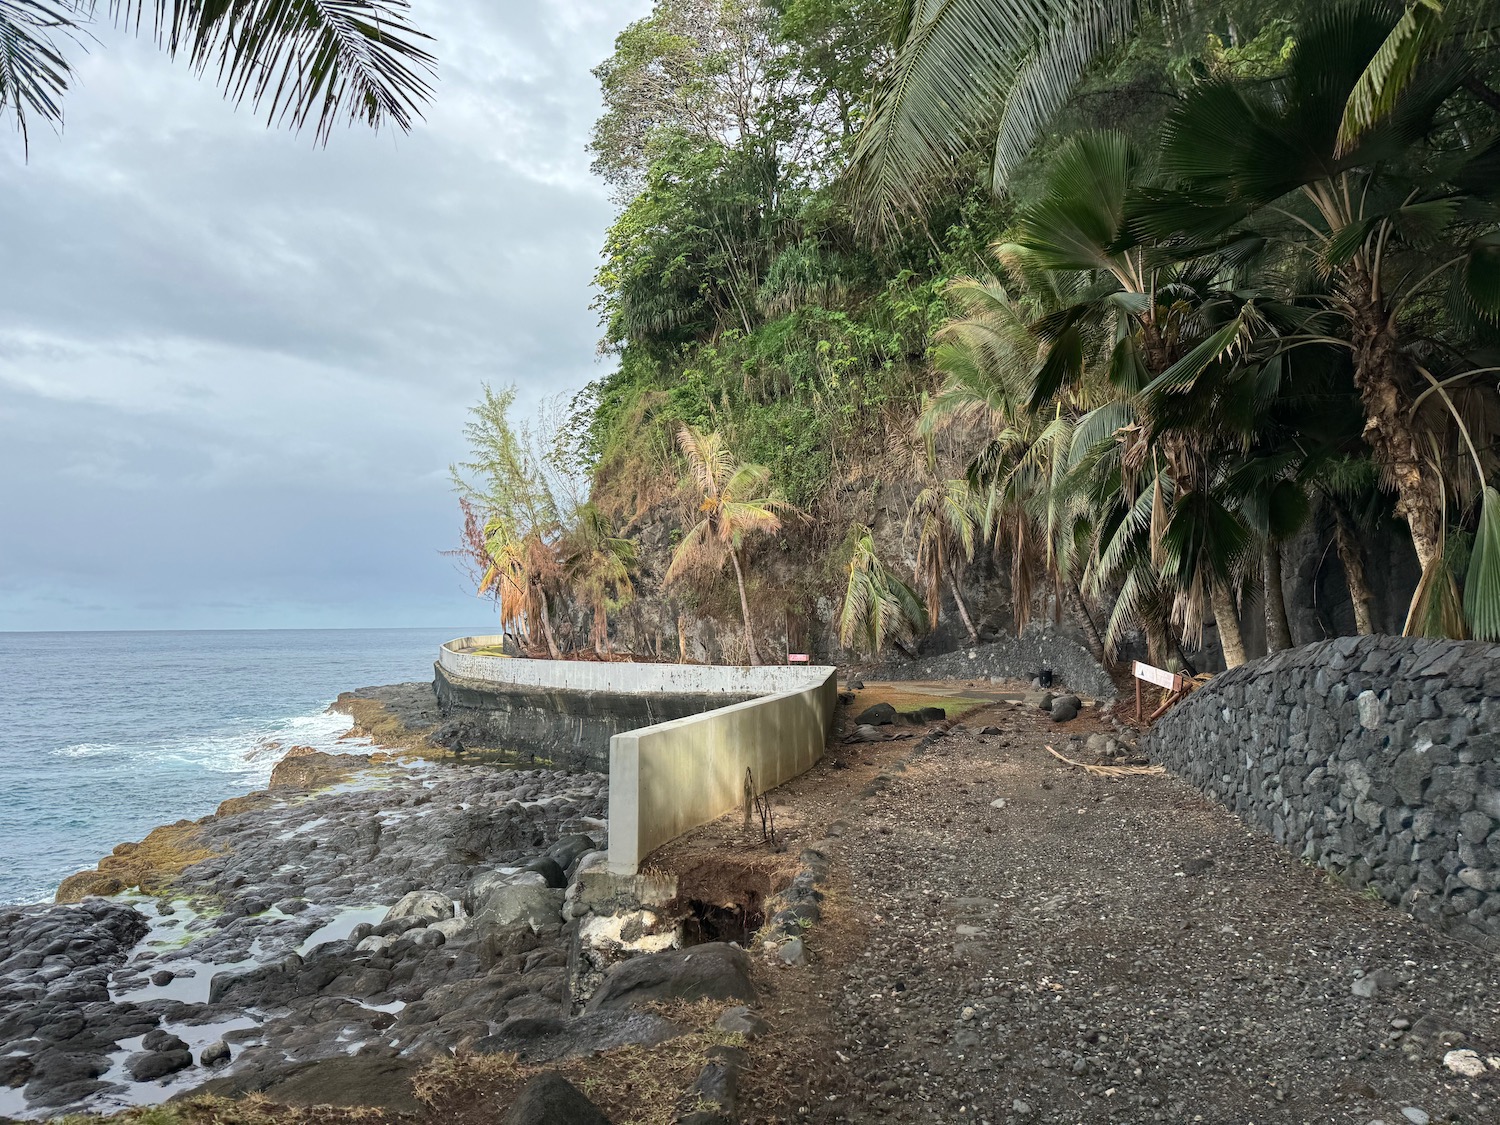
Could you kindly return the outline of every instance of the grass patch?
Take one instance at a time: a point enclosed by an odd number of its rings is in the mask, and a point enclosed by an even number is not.
[[[946,720],[954,720],[975,709],[992,704],[994,700],[960,695],[932,694],[905,688],[899,685],[876,684],[868,686],[856,694],[855,701],[849,707],[850,713],[856,715],[865,709],[878,703],[888,703],[901,712],[908,712],[920,707],[933,707],[943,709]]]

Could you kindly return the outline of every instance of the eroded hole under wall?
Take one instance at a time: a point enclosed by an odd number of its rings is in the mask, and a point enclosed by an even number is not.
[[[728,858],[701,861],[678,875],[678,894],[669,909],[681,920],[684,947],[718,941],[747,945],[766,920],[767,902],[790,883],[790,874],[779,869],[779,865],[763,866]]]

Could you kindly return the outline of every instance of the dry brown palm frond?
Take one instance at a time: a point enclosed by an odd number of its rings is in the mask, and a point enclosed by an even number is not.
[[[1090,775],[1112,779],[1134,776],[1163,776],[1167,772],[1162,765],[1138,766],[1104,766],[1085,763],[1071,759],[1062,754],[1049,744],[1046,748],[1052,756],[1066,764],[1083,770]]]

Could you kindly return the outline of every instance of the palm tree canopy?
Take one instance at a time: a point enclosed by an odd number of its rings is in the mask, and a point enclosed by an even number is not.
[[[196,74],[211,73],[226,97],[237,105],[247,100],[272,123],[298,129],[312,125],[318,141],[325,144],[338,122],[390,125],[407,132],[431,94],[436,59],[422,45],[428,38],[410,21],[408,0],[206,0],[200,3],[160,0],[150,7],[142,0],[109,0],[108,11],[117,24],[137,30],[145,26],[170,57],[184,56]],[[26,144],[32,119],[60,126],[71,70],[64,51],[84,36],[96,6],[83,0],[0,0],[0,112],[10,115]]]
[[[688,465],[688,478],[700,500],[698,511],[702,518],[688,531],[675,550],[663,581],[671,583],[691,571],[719,571],[747,534],[776,532],[782,526],[779,513],[792,507],[771,485],[769,470],[763,466],[738,462],[727,448],[721,433],[705,432],[684,424],[678,430],[678,445]]]

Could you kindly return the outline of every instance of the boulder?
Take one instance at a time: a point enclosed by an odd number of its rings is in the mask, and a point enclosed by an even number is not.
[[[550,1063],[630,1046],[653,1047],[683,1034],[684,1029],[654,1014],[628,1011],[602,1011],[571,1018],[552,1016],[522,1016],[510,1018],[494,1033],[475,1042],[472,1048],[477,1052],[514,1054],[527,1063]]]
[[[902,713],[904,718],[914,724],[924,725],[930,723],[946,721],[946,710],[941,707],[931,706],[929,707],[919,707],[907,712]]]
[[[56,892],[55,901],[60,904],[76,903],[87,897],[96,896],[111,896],[119,893],[125,889],[125,884],[117,876],[97,870],[91,870],[76,873],[64,879]]]
[[[508,884],[494,888],[477,901],[472,924],[476,927],[501,928],[523,922],[536,927],[560,922],[564,891],[542,886]]]
[[[193,1093],[233,1098],[259,1092],[279,1104],[294,1106],[329,1105],[347,1107],[377,1106],[398,1113],[413,1114],[426,1112],[426,1107],[413,1096],[409,1082],[421,1065],[418,1061],[385,1054],[362,1054],[249,1070],[208,1081]]]
[[[1041,698],[1038,703],[1039,710],[1050,711],[1054,704],[1056,697],[1053,693],[1047,692]]]
[[[746,1006],[740,1005],[728,1009],[723,1012],[714,1025],[717,1030],[731,1034],[739,1034],[749,1041],[758,1038],[770,1031],[769,1025],[765,1020],[755,1014]]]
[[[586,1011],[593,1012],[633,1008],[658,1000],[679,999],[693,1001],[704,999],[752,1001],[757,997],[750,976],[750,960],[744,949],[725,943],[710,943],[679,950],[669,950],[637,957],[615,966],[589,1000]]]
[[[562,866],[554,859],[548,856],[543,856],[529,862],[522,870],[528,873],[537,874],[542,876],[547,887],[561,889],[566,887],[568,883],[566,874]]]
[[[161,1078],[185,1069],[193,1064],[192,1054],[184,1048],[179,1050],[166,1050],[150,1051],[132,1056],[125,1067],[132,1078],[139,1083]]]
[[[1050,711],[1052,721],[1058,723],[1067,722],[1077,717],[1081,706],[1081,700],[1076,695],[1063,695],[1055,698]]]
[[[389,909],[383,920],[387,922],[397,919],[411,917],[434,922],[454,918],[454,902],[446,896],[437,892],[417,890],[408,893]]]
[[[335,784],[369,763],[369,758],[359,755],[331,755],[306,746],[293,746],[272,771],[267,789],[271,791],[315,789]]]
[[[503,1125],[609,1125],[608,1119],[577,1088],[556,1072],[545,1072],[534,1077],[524,1086],[503,1121]]]
[[[199,1064],[204,1067],[214,1067],[230,1061],[231,1051],[227,1043],[221,1039],[203,1048],[199,1057]]]
[[[864,710],[855,720],[856,724],[860,726],[869,726],[889,725],[897,722],[898,714],[894,706],[888,703],[878,703]]]

